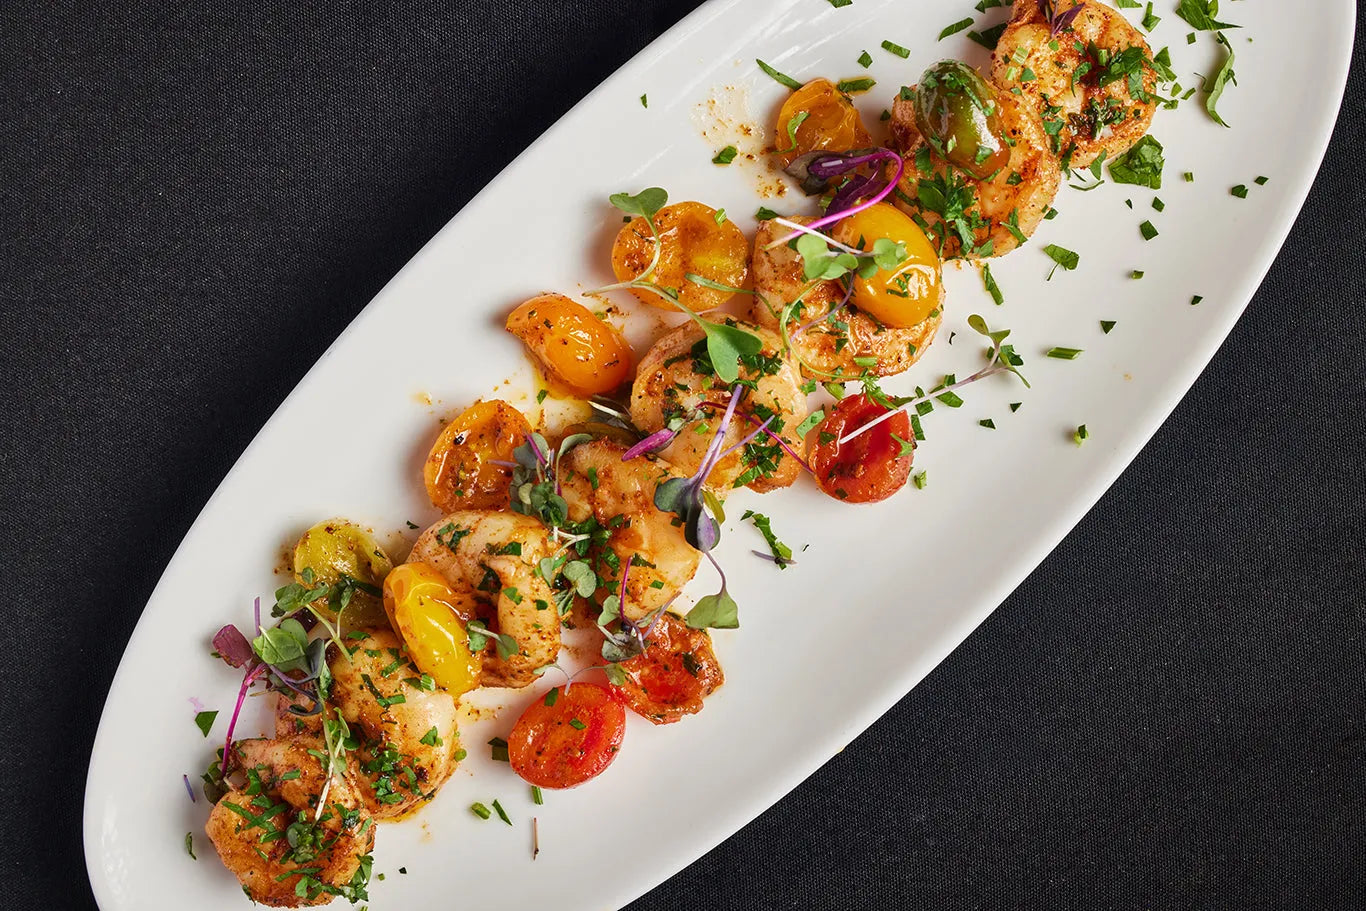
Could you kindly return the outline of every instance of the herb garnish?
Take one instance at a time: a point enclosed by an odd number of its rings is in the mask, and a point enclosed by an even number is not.
[[[792,78],[782,73],[760,59],[755,60],[760,69],[776,81],[790,89],[795,91],[801,88],[803,84]]]
[[[782,569],[795,562],[792,558],[792,551],[790,547],[780,541],[772,530],[771,521],[768,517],[751,510],[746,510],[741,519],[751,520],[756,529],[760,531],[770,549],[771,557],[766,557]],[[756,551],[759,556],[766,556]]]
[[[1127,151],[1112,161],[1109,166],[1110,176],[1115,183],[1139,185],[1157,190],[1161,188],[1164,161],[1162,144],[1150,135],[1145,135]]]
[[[1237,85],[1234,70],[1235,54],[1231,45],[1223,34],[1219,32],[1216,36],[1216,41],[1226,49],[1227,55],[1217,70],[1212,85],[1207,83],[1206,88],[1205,108],[1210,117],[1222,126],[1229,126],[1217,112],[1216,107],[1227,85],[1231,83]]]

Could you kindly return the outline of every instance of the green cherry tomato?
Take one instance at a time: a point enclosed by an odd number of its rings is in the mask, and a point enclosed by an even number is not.
[[[977,179],[984,179],[1005,167],[1009,160],[1009,148],[1004,140],[998,119],[999,105],[993,89],[975,70],[962,62],[947,60],[931,66],[922,76],[915,93],[915,119],[918,130],[934,150],[950,164]]]

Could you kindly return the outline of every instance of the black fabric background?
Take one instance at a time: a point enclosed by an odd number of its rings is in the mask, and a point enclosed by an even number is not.
[[[0,387],[0,517],[8,645],[0,670],[0,782],[5,792],[0,877],[10,907],[93,907],[82,871],[80,815],[88,748],[118,656],[160,571],[198,510],[265,419],[352,316],[468,198],[583,94],[694,5],[676,0],[408,3],[338,2],[329,12],[286,4],[6,4],[0,12],[0,359],[7,380]],[[1305,210],[1271,274],[1227,344],[1175,414],[1100,504],[995,615],[909,697],[798,790],[697,864],[630,907],[635,911],[681,908],[1341,908],[1366,906],[1366,760],[1362,442],[1362,140],[1366,130],[1360,51],[1336,138]],[[612,875],[603,855],[588,855],[585,876]]]

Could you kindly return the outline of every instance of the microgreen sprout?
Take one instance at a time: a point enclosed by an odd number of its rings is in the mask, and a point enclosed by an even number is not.
[[[769,250],[795,239],[798,233],[816,233],[823,228],[871,207],[886,198],[900,182],[904,172],[904,162],[900,155],[889,149],[877,148],[844,153],[818,153],[803,164],[810,178],[828,184],[837,177],[854,174],[835,195],[828,209],[828,214],[808,225],[798,226],[788,222],[784,225],[794,228],[796,232],[769,243]],[[895,170],[890,180],[883,181],[875,175],[854,175],[859,167],[875,164],[880,161],[892,162]],[[804,181],[804,188],[814,184]]]
[[[886,400],[886,396],[881,396],[889,410],[877,418],[851,431],[838,439],[837,445],[842,445],[889,419],[895,414],[914,407],[920,412],[924,404],[937,400],[953,408],[962,403],[954,391],[996,374],[1008,372],[1018,377],[1028,389],[1029,383],[1018,369],[1023,362],[1010,346],[1002,344],[1010,334],[1010,330],[990,330],[983,318],[974,313],[968,320],[968,324],[972,329],[990,340],[991,345],[987,352],[988,365],[963,380],[942,383],[928,391],[917,390],[917,394],[910,397]],[[870,389],[870,398],[877,398]]]
[[[537,518],[549,528],[556,532],[568,522],[568,506],[561,494],[559,464],[565,454],[578,445],[592,439],[591,434],[583,433],[568,435],[556,450],[552,448],[541,434],[534,432],[526,436],[526,442],[514,450],[515,467],[512,474],[510,507],[515,512]]]
[[[609,667],[644,653],[659,618],[667,609],[672,601],[638,621],[633,621],[626,616],[627,580],[636,555],[631,554],[623,567],[618,592],[603,600],[597,624],[604,637],[601,653],[603,659],[609,663]],[[609,627],[615,621],[618,627],[614,630]],[[615,676],[609,671],[609,679]]]
[[[624,193],[615,194],[608,199],[620,212],[643,219],[650,230],[654,251],[650,262],[644,270],[633,279],[604,286],[587,293],[594,295],[616,290],[642,290],[662,297],[687,315],[704,332],[709,353],[718,377],[727,383],[734,383],[739,375],[739,358],[760,353],[763,342],[756,336],[738,327],[705,319],[682,303],[678,290],[663,287],[650,280],[658,264],[662,249],[662,241],[654,218],[667,202],[667,191],[657,187],[644,190],[634,196]],[[736,291],[700,276],[688,274],[688,280],[703,286]]]
[[[1064,11],[1059,11],[1057,0],[1037,0],[1039,10],[1049,25],[1051,37],[1055,37],[1061,32],[1070,28],[1073,21],[1085,7],[1085,3],[1079,3]]]

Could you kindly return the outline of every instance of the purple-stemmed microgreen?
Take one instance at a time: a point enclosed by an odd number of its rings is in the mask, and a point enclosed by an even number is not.
[[[990,340],[991,346],[986,350],[987,365],[963,380],[948,379],[927,391],[917,388],[915,396],[889,398],[869,379],[865,379],[866,391],[869,397],[885,405],[888,410],[877,418],[847,433],[836,441],[836,445],[843,445],[899,413],[913,407],[922,415],[933,408],[933,399],[952,407],[957,407],[963,403],[955,391],[999,373],[1012,373],[1028,388],[1030,384],[1018,369],[1024,362],[1010,345],[1003,344],[1011,330],[990,330],[981,315],[972,314],[967,323],[972,329]]]
[[[603,659],[610,663],[618,663],[642,654],[647,646],[644,634],[649,622],[636,623],[627,617],[625,611],[628,577],[636,555],[631,554],[623,567],[617,593],[608,596],[603,600],[596,623],[604,638],[601,652]],[[616,622],[616,629],[611,627]]]
[[[661,511],[672,513],[682,519],[685,538],[690,545],[708,557],[721,579],[721,589],[717,593],[700,598],[685,620],[691,628],[734,628],[738,626],[737,605],[727,592],[725,575],[711,552],[720,539],[719,506],[714,497],[708,497],[704,486],[707,478],[722,458],[750,441],[767,426],[767,422],[735,446],[723,449],[724,440],[733,420],[744,388],[736,384],[731,391],[731,396],[717,429],[696,473],[690,478],[671,478],[656,486],[653,505]]]
[[[490,630],[482,620],[470,620],[466,627],[469,648],[472,653],[476,654],[483,651],[490,640],[494,641],[498,655],[503,660],[507,660],[519,653],[521,647],[513,636],[499,633]]]
[[[890,180],[854,176],[850,183],[849,193],[837,192],[824,216],[805,226],[785,225],[794,229],[792,233],[769,244],[768,250],[789,242],[799,234],[810,234],[865,210],[883,201],[899,183],[904,173],[905,165],[900,155],[890,149],[879,148],[845,153],[820,153],[805,164],[807,174],[821,181],[831,182],[834,178],[852,173],[861,167],[882,161],[893,164],[894,172]]]
[[[565,454],[578,445],[592,440],[591,434],[584,433],[568,435],[556,450],[552,448],[541,434],[534,432],[527,435],[525,443],[513,451],[516,466],[513,470],[510,488],[510,507],[515,512],[536,518],[553,531],[557,531],[568,522],[568,506],[561,494],[559,465]]]
[[[1070,8],[1064,11],[1058,11],[1058,0],[1037,0],[1038,9],[1050,27],[1050,37],[1055,37],[1061,32],[1070,28],[1072,23],[1085,7],[1085,3],[1080,1]]]

